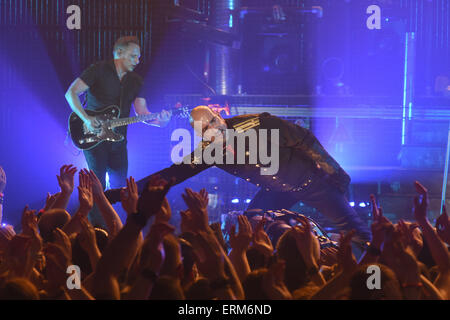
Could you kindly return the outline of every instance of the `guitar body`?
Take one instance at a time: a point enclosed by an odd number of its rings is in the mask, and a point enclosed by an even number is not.
[[[113,128],[110,127],[109,121],[120,117],[120,111],[119,107],[112,105],[98,111],[94,111],[85,109],[85,112],[90,116],[94,116],[101,124],[100,128],[94,131],[90,131],[78,115],[74,112],[72,112],[69,118],[69,133],[74,144],[78,149],[87,150],[94,148],[103,141],[109,141],[116,142],[121,141],[124,139],[123,135],[116,133]]]

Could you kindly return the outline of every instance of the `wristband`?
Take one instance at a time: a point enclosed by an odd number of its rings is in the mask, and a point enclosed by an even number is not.
[[[371,245],[369,245],[368,249],[367,247],[367,252],[372,255],[376,256],[380,256],[381,255],[381,251],[377,248]]]
[[[143,228],[146,226],[148,219],[148,218],[144,216],[144,215],[139,212],[135,212],[128,215],[127,220],[130,219],[132,220],[138,225],[142,228]]]

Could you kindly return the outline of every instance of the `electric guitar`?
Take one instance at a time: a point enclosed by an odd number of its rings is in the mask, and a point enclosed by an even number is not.
[[[123,135],[115,131],[115,128],[131,124],[149,120],[157,119],[158,113],[125,118],[119,118],[120,114],[120,110],[118,106],[112,105],[98,111],[86,110],[85,111],[89,116],[93,116],[100,122],[100,126],[93,131],[89,130],[83,120],[74,112],[72,112],[69,118],[69,131],[71,139],[76,147],[81,150],[88,150],[93,148],[104,141],[120,142],[124,139]],[[172,117],[183,118],[189,117],[190,108],[184,107],[180,107],[169,110],[172,112]]]

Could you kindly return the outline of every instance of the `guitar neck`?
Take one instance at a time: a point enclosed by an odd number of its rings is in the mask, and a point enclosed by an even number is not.
[[[134,116],[136,117],[121,118],[110,120],[110,127],[113,128],[127,125],[135,123],[149,120],[153,120],[157,118],[158,114],[153,113],[151,114],[144,115]]]

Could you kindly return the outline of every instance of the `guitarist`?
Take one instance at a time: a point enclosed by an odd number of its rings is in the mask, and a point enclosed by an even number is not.
[[[141,92],[143,80],[134,70],[139,63],[140,53],[140,46],[137,38],[133,36],[120,37],[114,44],[113,53],[114,59],[93,64],[85,70],[70,86],[66,93],[65,97],[71,108],[84,122],[88,129],[92,131],[99,127],[100,123],[94,117],[87,115],[78,96],[86,92],[86,109],[93,110],[100,110],[113,104],[120,107],[120,117],[124,118],[129,116],[132,103],[137,115],[144,115],[150,113]],[[128,164],[127,141],[126,137],[127,127],[123,126],[115,129],[126,138],[119,142],[106,141],[91,149],[83,151],[89,168],[94,171],[105,189],[106,186],[106,173],[108,172],[111,188],[121,187],[127,178]],[[166,126],[170,119],[171,115],[168,111],[163,110],[155,120],[146,122],[147,124],[160,127]],[[99,226],[104,226],[104,221],[95,206],[89,216],[92,223]]]

